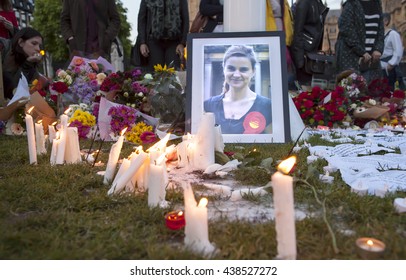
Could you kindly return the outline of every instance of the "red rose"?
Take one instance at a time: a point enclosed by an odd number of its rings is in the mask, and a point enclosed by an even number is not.
[[[58,92],[58,93],[62,94],[68,91],[69,88],[68,87],[64,82],[59,81],[52,84],[52,89]]]
[[[401,90],[395,90],[393,93],[393,97],[395,98],[399,98],[404,99],[405,97],[405,92]]]

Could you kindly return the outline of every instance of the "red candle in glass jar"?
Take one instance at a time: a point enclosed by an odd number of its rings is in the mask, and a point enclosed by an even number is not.
[[[169,229],[173,230],[177,230],[182,229],[185,225],[185,219],[184,212],[181,210],[177,211],[173,211],[166,214],[165,217],[166,225]]]

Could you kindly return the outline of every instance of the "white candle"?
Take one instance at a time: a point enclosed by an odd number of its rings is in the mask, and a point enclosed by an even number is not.
[[[364,184],[360,181],[360,182],[357,183],[359,184],[355,184],[351,186],[351,191],[358,194],[362,196],[368,194],[368,190],[369,188],[368,186]]]
[[[177,145],[177,153],[178,161],[177,166],[180,167],[184,167],[188,166],[188,146],[191,142],[192,136],[189,132],[187,135],[183,135],[182,138],[182,142]]]
[[[106,170],[104,175],[104,179],[103,183],[107,185],[111,182],[114,176],[121,151],[123,144],[124,138],[124,134],[127,129],[128,128],[126,128],[121,131],[121,134],[118,139],[116,143],[113,144],[110,150],[109,157],[107,164]]]
[[[71,164],[79,163],[82,162],[81,154],[80,151],[79,138],[78,131],[77,127],[67,127],[65,131],[66,131],[66,142],[64,158],[66,163]]]
[[[45,141],[45,136],[43,127],[42,122],[42,120],[36,123],[35,124],[35,131],[36,149],[37,155],[46,154]]]
[[[224,152],[224,148],[225,146],[222,134],[221,125],[215,125],[214,129],[215,131],[215,151],[218,151],[222,153]]]
[[[200,170],[205,170],[209,166],[215,163],[215,132],[214,134],[215,120],[214,113],[204,113],[201,120],[197,133],[193,139],[194,145],[195,143],[193,158],[193,168]]]
[[[120,178],[126,171],[129,167],[131,162],[129,159],[125,158],[122,161],[117,173],[113,180],[112,185],[116,185],[118,178]]]
[[[314,155],[311,155],[307,157],[307,164],[308,164],[312,163],[318,159],[318,157]]]
[[[56,163],[56,159],[57,153],[59,142],[59,131],[55,133],[55,138],[52,142],[52,147],[50,159],[50,163],[51,165],[55,165]]]
[[[338,168],[329,164],[328,165],[323,167],[323,170],[326,172],[332,173],[337,171],[338,169]]]
[[[59,137],[59,141],[57,153],[56,158],[56,164],[64,164],[65,154],[66,145],[67,137],[67,131],[68,117],[66,114],[62,114],[60,119],[61,121],[61,127],[59,131],[60,132]]]
[[[382,186],[375,189],[375,195],[379,197],[385,197],[389,189],[389,186],[385,184],[385,185]]]
[[[165,188],[166,187],[165,180],[166,167],[165,160],[165,154],[163,154],[156,160],[151,160],[149,168],[148,191],[148,207],[155,207],[159,205],[159,202],[165,200],[166,193]]]
[[[279,171],[278,171],[272,175],[273,198],[274,204],[275,223],[277,239],[277,248],[278,254],[277,258],[282,259],[296,259],[297,252],[296,245],[295,221],[293,188],[293,179],[291,176],[285,175],[281,172],[288,173],[295,163],[296,159],[293,155],[278,166]]]
[[[37,163],[36,142],[34,128],[34,124],[33,119],[30,113],[34,107],[32,107],[32,108],[28,110],[26,115],[25,116],[26,127],[28,144],[29,156],[30,164],[37,164]]]
[[[327,172],[323,175],[322,173],[319,177],[322,182],[330,184],[333,182],[334,179],[335,178],[329,175],[329,171],[325,171]]]
[[[56,133],[55,129],[54,124],[50,125],[48,127],[48,132],[49,136],[48,139],[51,144],[52,142],[55,138],[56,137]]]
[[[398,213],[402,213],[406,212],[406,198],[396,198],[394,201],[394,205],[396,210]]]
[[[114,185],[113,183],[108,193],[109,195],[113,193],[118,193],[122,191],[126,185],[132,178],[136,173],[148,157],[146,153],[141,150],[137,152],[133,152],[131,156],[131,161],[130,165],[126,171],[120,176],[115,183]]]
[[[198,253],[202,253],[206,255],[210,254],[215,251],[215,247],[210,243],[208,235],[208,215],[206,206],[208,202],[206,198],[202,198],[199,203],[199,205],[197,205],[193,192],[192,188],[190,184],[182,183],[184,190],[185,214],[185,219],[186,223],[185,230],[185,245],[192,250]]]

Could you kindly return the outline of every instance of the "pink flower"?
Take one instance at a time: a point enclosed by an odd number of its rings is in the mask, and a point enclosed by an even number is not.
[[[155,133],[150,131],[144,131],[140,136],[140,138],[143,144],[145,144],[154,143],[157,139],[157,137]]]
[[[22,135],[24,131],[24,128],[20,125],[22,124],[17,123],[13,123],[10,128],[13,135]]]

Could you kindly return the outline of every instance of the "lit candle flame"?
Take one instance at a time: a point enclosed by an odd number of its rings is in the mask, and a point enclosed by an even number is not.
[[[64,113],[65,114],[67,114],[72,110],[69,108],[65,110]]]
[[[34,106],[30,107],[27,111],[27,114],[31,114],[31,113],[34,108]]]
[[[207,198],[203,198],[201,199],[200,200],[198,206],[198,207],[202,208],[203,207],[207,207],[205,206],[209,203],[208,202]]]
[[[56,121],[51,124],[53,126],[54,126],[58,123]]]
[[[42,119],[38,121],[37,120],[37,124],[41,124],[43,120]]]
[[[288,174],[291,170],[295,164],[296,162],[296,156],[292,156],[287,159],[283,161],[279,164],[277,169],[285,174]]]
[[[369,239],[370,240],[366,240],[368,241],[366,242],[369,247],[371,247],[375,244],[374,243],[373,241]]]
[[[180,216],[184,215],[183,214],[183,211],[179,211],[177,215]]]
[[[45,54],[45,50],[40,50],[39,54],[40,53],[43,57]]]

